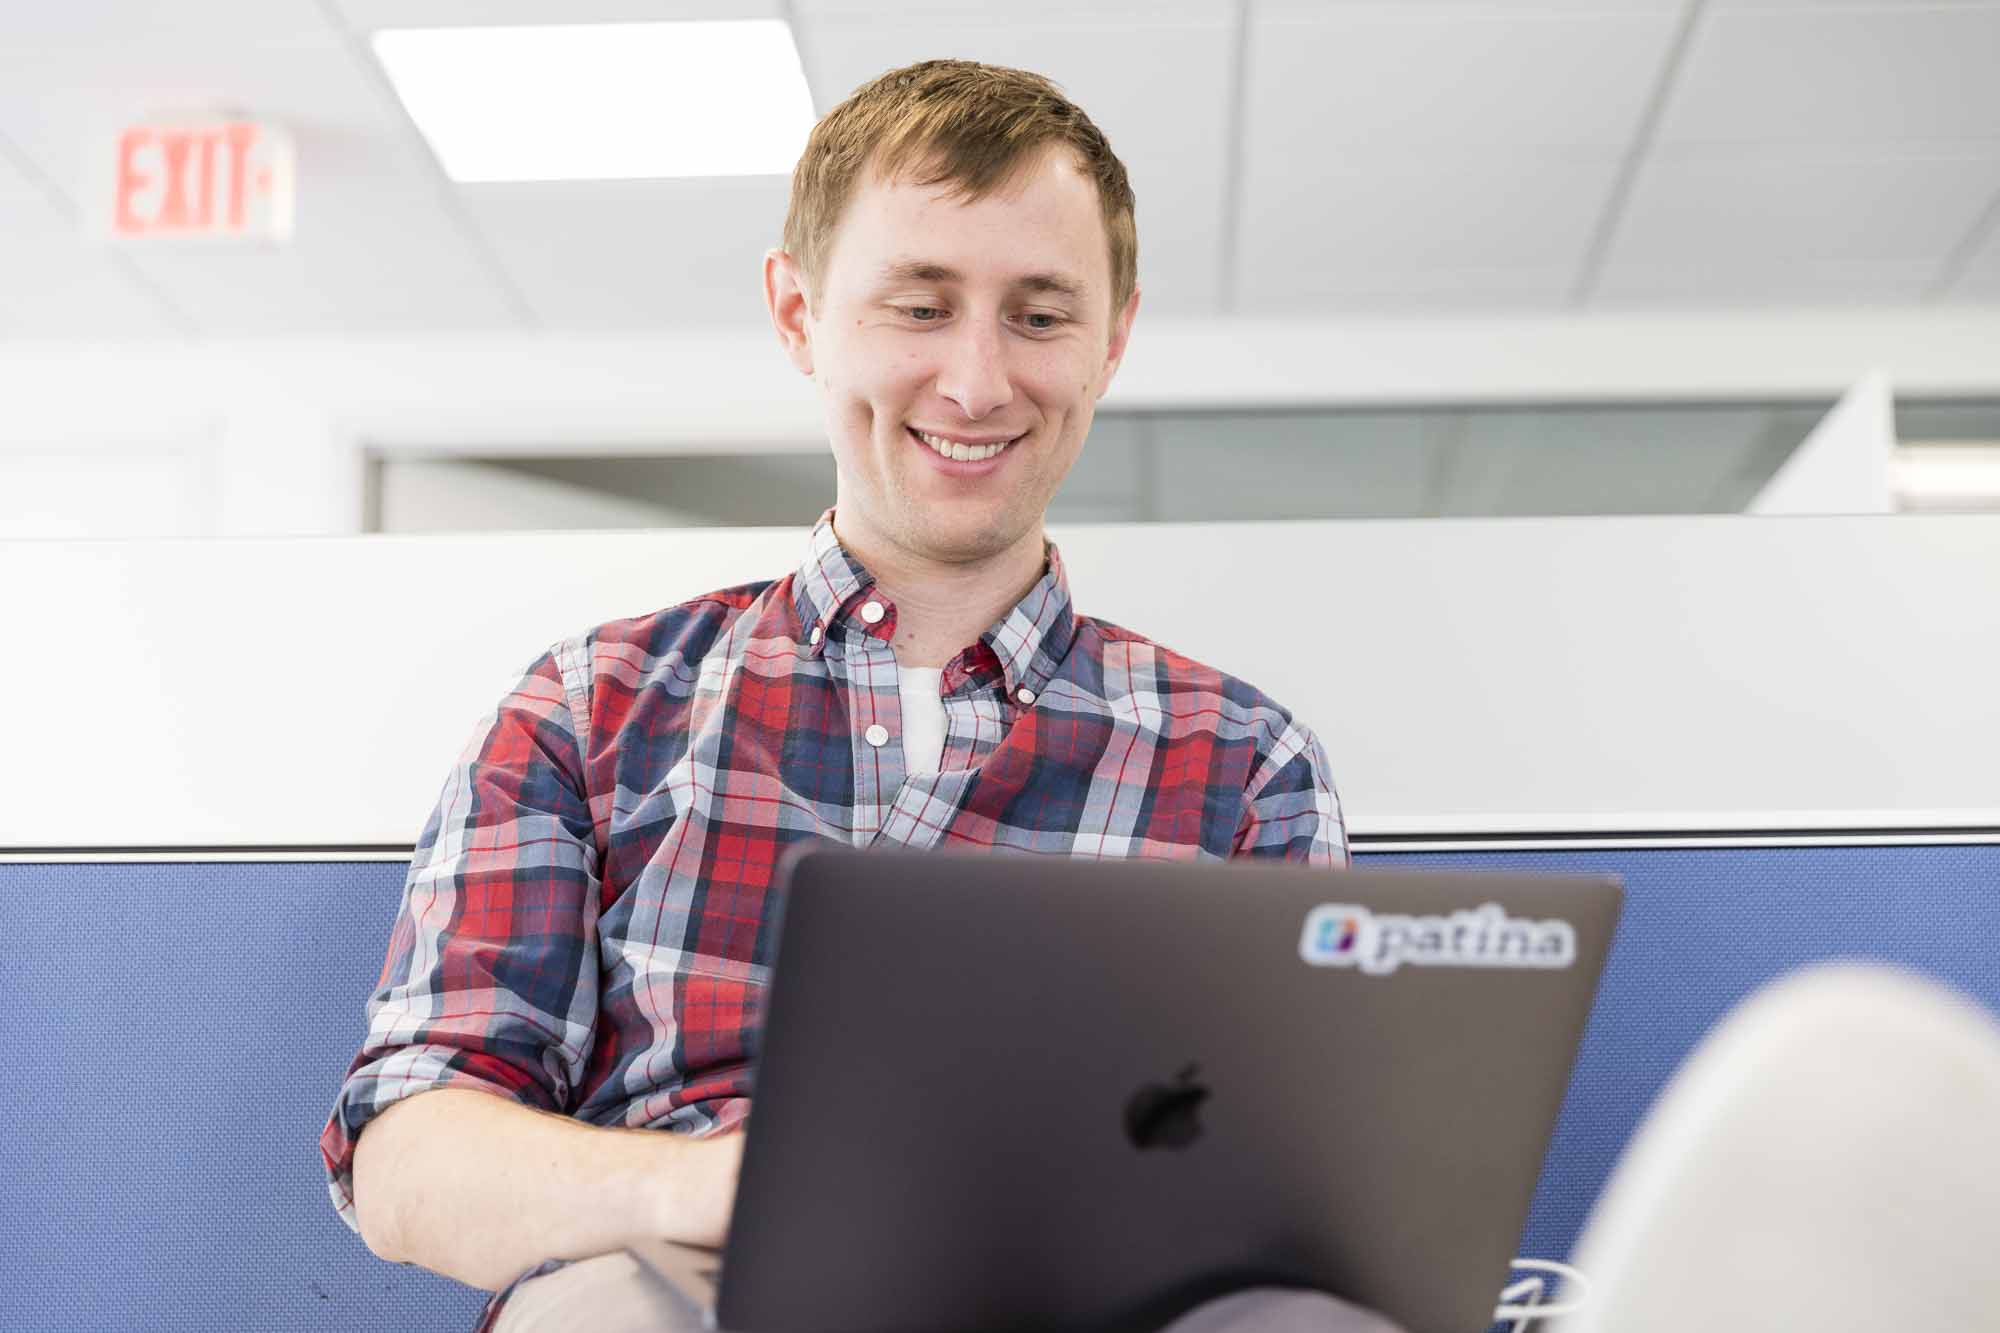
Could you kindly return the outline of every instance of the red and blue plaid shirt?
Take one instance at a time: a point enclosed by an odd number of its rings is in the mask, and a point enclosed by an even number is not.
[[[352,1151],[363,1126],[395,1101],[439,1086],[478,1088],[598,1125],[708,1133],[738,1124],[749,1112],[754,1041],[773,946],[773,870],[788,845],[816,837],[862,846],[999,847],[1070,856],[1191,858],[1270,857],[1330,866],[1346,864],[1345,827],[1318,739],[1258,690],[1114,625],[1074,614],[1061,558],[1051,545],[1045,574],[1003,618],[944,668],[940,687],[948,726],[938,774],[910,775],[902,758],[894,605],[837,542],[829,510],[814,529],[805,561],[788,578],[719,591],[647,616],[613,622],[553,646],[474,731],[418,840],[377,990],[367,1004],[367,1032],[320,1139],[332,1197],[342,1219],[358,1230],[351,1194]]]

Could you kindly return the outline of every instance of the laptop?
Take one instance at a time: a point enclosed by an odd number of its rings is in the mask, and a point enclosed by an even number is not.
[[[1081,860],[1015,853],[859,852],[821,843],[794,852],[780,872],[786,895],[733,1222],[721,1253],[655,1242],[633,1251],[725,1333],[897,1333],[902,1330],[1156,1330],[1196,1304],[1248,1286],[1310,1287],[1379,1311],[1411,1333],[1474,1333],[1487,1327],[1510,1266],[1622,902],[1616,878],[1312,869],[1289,864]]]

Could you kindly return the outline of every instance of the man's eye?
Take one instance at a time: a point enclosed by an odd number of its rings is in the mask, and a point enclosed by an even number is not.
[[[943,313],[940,308],[923,306],[907,307],[907,313],[914,319],[920,322],[932,322]]]
[[[1061,317],[1051,314],[1038,312],[1029,314],[1023,317],[1030,328],[1035,331],[1054,331],[1063,321]]]

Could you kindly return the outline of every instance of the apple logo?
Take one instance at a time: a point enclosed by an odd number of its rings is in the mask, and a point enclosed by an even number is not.
[[[1125,1107],[1125,1126],[1129,1139],[1141,1150],[1156,1148],[1184,1149],[1201,1136],[1202,1130],[1198,1117],[1199,1107],[1210,1095],[1211,1089],[1197,1081],[1198,1065],[1190,1065],[1178,1073],[1174,1084],[1144,1084]]]

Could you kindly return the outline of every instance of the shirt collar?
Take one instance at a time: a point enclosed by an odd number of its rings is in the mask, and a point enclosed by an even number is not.
[[[1023,689],[1039,695],[1066,656],[1075,634],[1075,617],[1064,565],[1055,544],[1044,542],[1048,561],[1040,578],[1002,618],[982,634],[979,641],[996,657],[1009,695],[1017,697]],[[833,530],[834,509],[829,508],[813,527],[805,555],[793,578],[792,598],[801,628],[801,650],[815,656],[824,648],[824,637],[834,635],[851,615],[857,628],[886,641],[893,632],[894,612],[870,625],[856,613],[875,584],[874,576],[845,550]],[[822,638],[812,639],[814,629],[822,630]]]
[[[795,572],[792,591],[793,601],[802,629],[808,636],[815,627],[830,632],[857,595],[873,585],[873,576],[846,552],[836,536],[833,525],[834,510],[830,508],[823,513],[812,530],[805,556]]]

